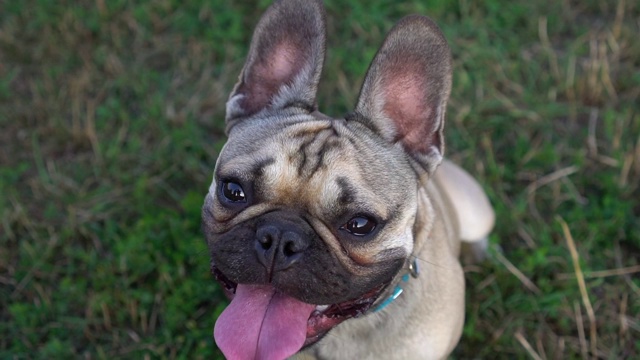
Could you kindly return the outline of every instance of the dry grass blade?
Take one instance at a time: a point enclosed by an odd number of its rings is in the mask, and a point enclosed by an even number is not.
[[[544,176],[528,185],[526,189],[527,194],[531,195],[533,193],[539,188],[546,185],[565,177],[577,172],[579,169],[577,166],[573,165],[568,167],[561,169],[549,174]]]
[[[515,337],[518,341],[532,358],[536,360],[543,360],[543,359],[533,348],[530,344],[524,337],[520,331],[519,331],[515,333]]]
[[[584,325],[583,319],[580,306],[577,300],[574,304],[574,310],[576,321],[576,325],[578,332],[578,336],[580,345],[580,349],[582,354],[583,359],[588,359],[588,348],[585,334]]]
[[[549,55],[552,73],[557,81],[560,81],[560,73],[557,56],[551,44],[551,42],[548,36],[547,25],[547,17],[545,16],[538,19],[538,32],[541,43],[545,50]]]
[[[623,338],[626,334],[628,330],[628,325],[626,319],[626,315],[628,303],[628,294],[623,294],[620,306],[619,316],[620,324],[619,336]]]
[[[525,287],[537,295],[541,295],[542,293],[540,289],[527,277],[507,259],[499,252],[495,252],[497,260],[501,263],[514,275],[522,282]]]
[[[590,344],[592,356],[596,357],[597,351],[597,331],[595,314],[589,298],[583,273],[579,263],[579,255],[576,248],[575,243],[567,224],[559,215],[557,218],[561,225],[563,230],[564,236],[570,251],[581,295],[583,304],[585,306],[589,320],[590,326]]]
[[[614,269],[595,271],[590,272],[583,274],[584,278],[601,278],[613,276],[620,276],[633,274],[640,273],[640,265],[633,266]],[[574,279],[576,275],[567,273],[565,274],[559,274],[558,279],[566,280],[567,279]]]

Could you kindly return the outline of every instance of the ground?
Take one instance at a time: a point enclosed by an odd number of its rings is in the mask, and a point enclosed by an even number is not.
[[[208,255],[200,230],[200,211],[217,154],[224,142],[224,104],[243,62],[253,27],[268,2],[233,1],[121,0],[41,1],[3,1],[0,12],[0,359],[99,358],[221,358],[211,337],[214,320],[227,303],[208,271]],[[467,266],[467,319],[462,340],[452,357],[497,359],[640,358],[640,42],[640,5],[635,1],[576,0],[451,1],[441,0],[394,3],[385,1],[327,0],[329,51],[319,96],[320,110],[337,117],[353,108],[363,76],[386,31],[405,14],[428,14],[441,26],[451,46],[454,60],[453,89],[447,117],[447,155],[479,179],[497,210],[497,225],[491,237],[490,257],[485,263]]]

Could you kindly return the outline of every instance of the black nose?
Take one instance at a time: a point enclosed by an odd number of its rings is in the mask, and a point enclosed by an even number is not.
[[[266,269],[270,279],[274,272],[285,270],[300,260],[304,251],[309,247],[308,241],[299,233],[293,230],[287,229],[283,229],[274,225],[266,225],[259,228],[256,233],[256,243],[255,245],[258,259]]]

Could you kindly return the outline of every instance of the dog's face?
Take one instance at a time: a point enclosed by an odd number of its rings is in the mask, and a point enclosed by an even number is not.
[[[284,293],[311,304],[334,304],[354,299],[390,281],[412,250],[412,227],[416,211],[416,178],[403,152],[398,148],[375,141],[375,136],[363,126],[343,120],[316,119],[311,115],[300,114],[287,117],[291,124],[283,126],[277,117],[266,117],[234,129],[219,159],[205,209],[211,213],[211,227],[207,229],[213,263],[223,275],[235,283],[246,284],[270,284]]]
[[[219,157],[203,210],[204,229],[212,260],[212,271],[233,300],[216,324],[215,335],[219,346],[228,358],[284,358],[313,342],[341,321],[366,313],[398,273],[412,253],[414,224],[418,210],[417,192],[423,178],[428,177],[441,160],[443,148],[442,131],[444,112],[450,86],[450,57],[446,42],[435,25],[424,17],[407,17],[391,31],[369,69],[355,111],[344,118],[332,119],[316,112],[315,95],[324,57],[324,14],[320,3],[297,0],[277,1],[269,8],[257,26],[245,66],[227,104],[228,141]]]

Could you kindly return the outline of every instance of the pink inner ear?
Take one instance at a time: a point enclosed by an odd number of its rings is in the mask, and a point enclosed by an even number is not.
[[[289,39],[285,39],[268,51],[261,52],[242,87],[238,92],[245,92],[247,96],[242,101],[242,105],[248,113],[253,113],[268,106],[283,85],[290,85],[294,78],[300,71],[303,65],[308,62],[306,58],[308,55],[301,51]]]
[[[397,132],[397,141],[401,141],[409,149],[416,152],[426,152],[434,143],[433,133],[434,123],[439,120],[433,118],[435,114],[433,108],[428,102],[429,96],[426,81],[420,73],[404,68],[389,72],[383,81],[384,97],[383,112],[394,121]]]
[[[275,81],[288,81],[288,79],[294,71],[297,71],[300,66],[295,66],[295,61],[301,61],[304,59],[295,59],[295,49],[288,43],[284,42],[279,44],[273,51],[273,60],[266,66],[270,67],[271,78]]]

